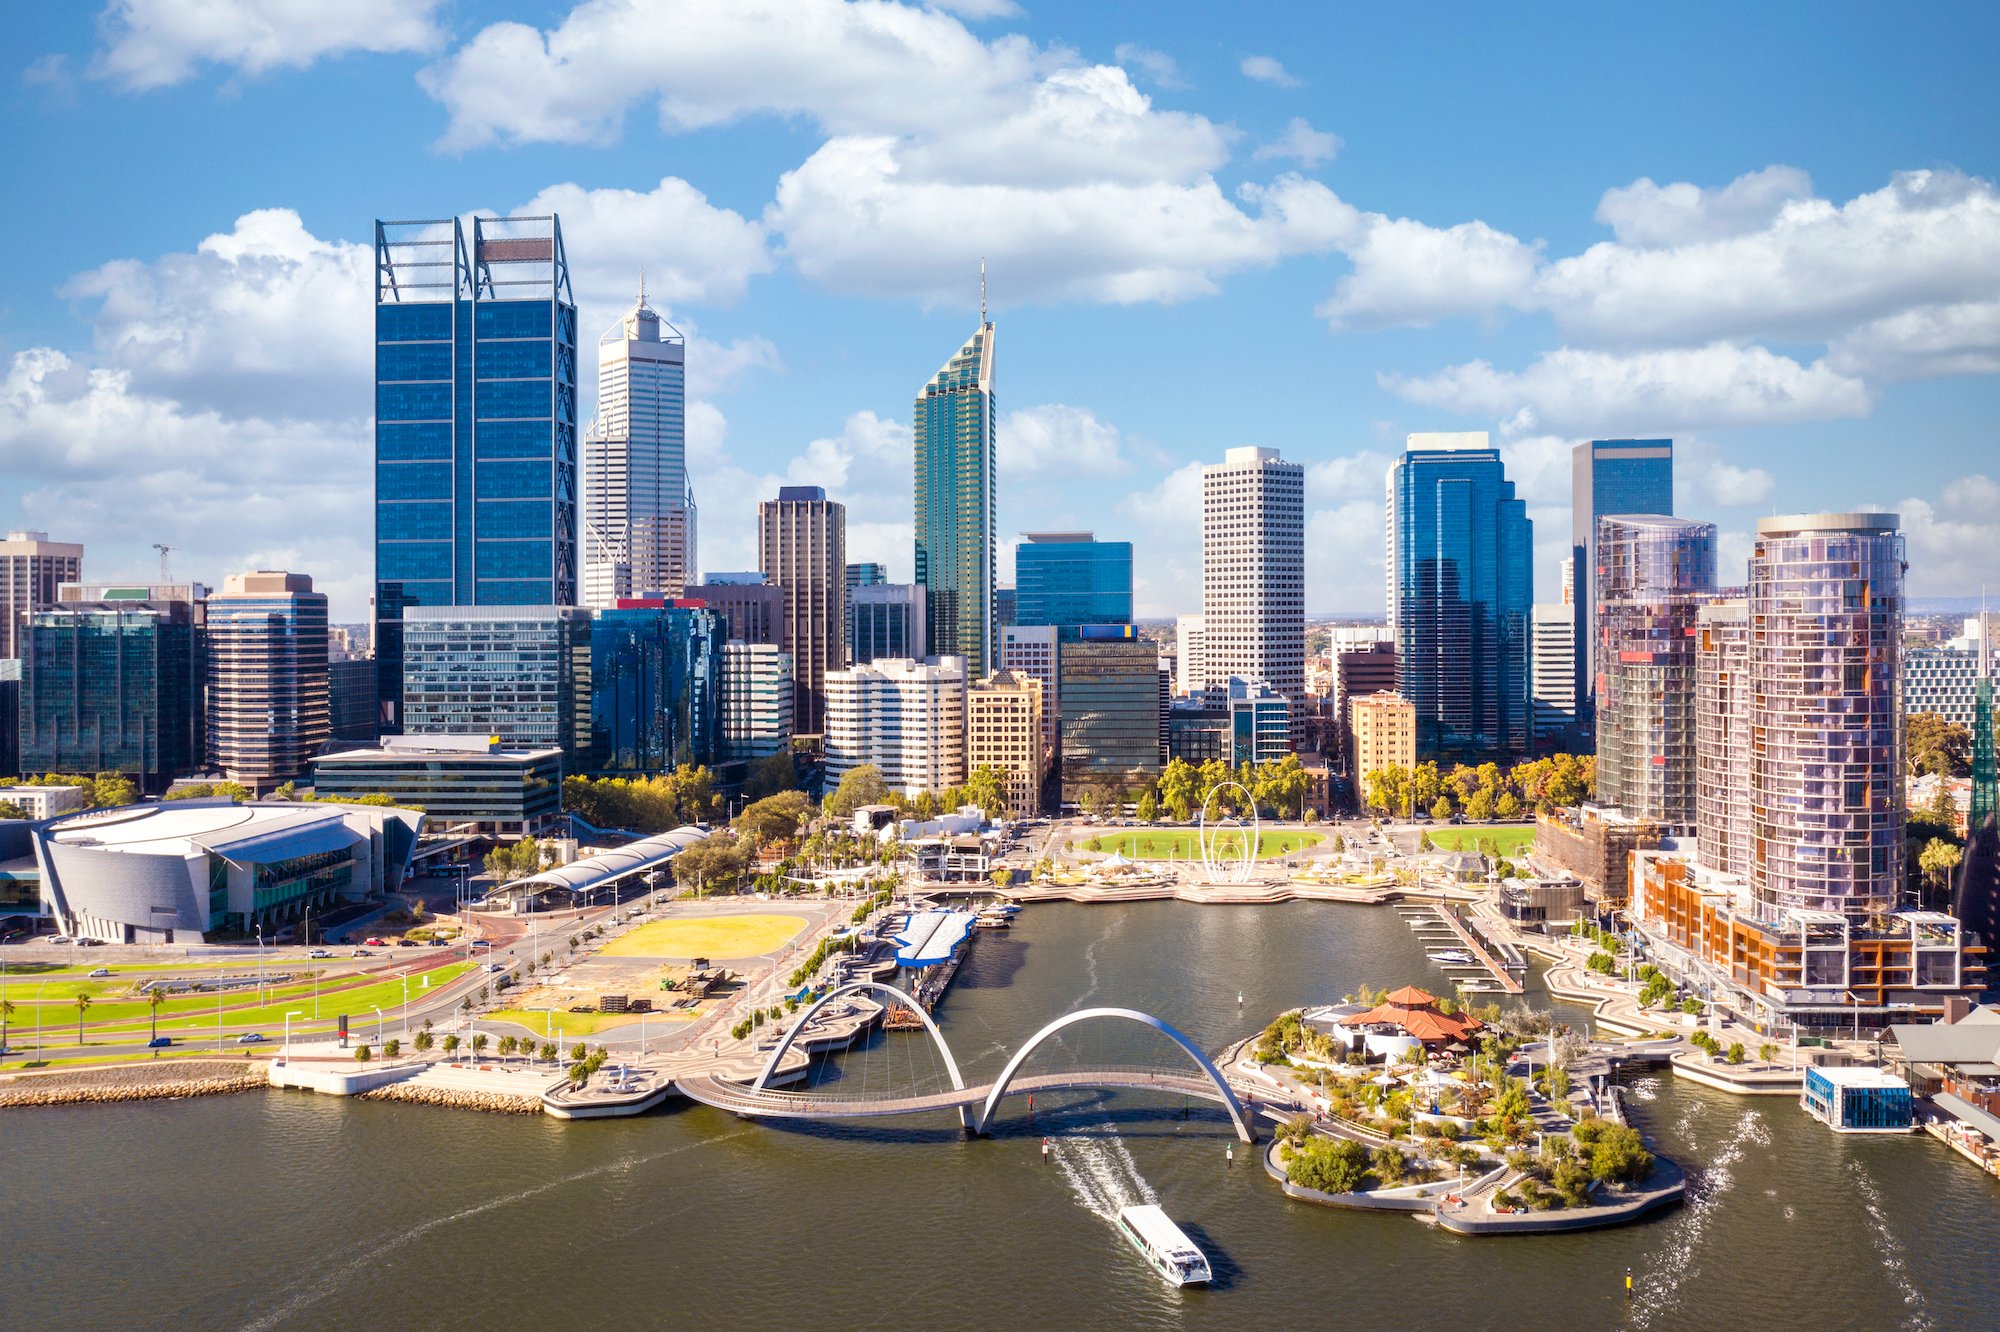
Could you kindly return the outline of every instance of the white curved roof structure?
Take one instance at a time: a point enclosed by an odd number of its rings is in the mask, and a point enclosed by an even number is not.
[[[622,847],[599,852],[571,863],[516,880],[494,889],[491,896],[503,896],[523,892],[532,894],[560,888],[582,893],[663,864],[688,847],[706,838],[710,834],[697,827],[690,825],[669,832],[641,839]]]

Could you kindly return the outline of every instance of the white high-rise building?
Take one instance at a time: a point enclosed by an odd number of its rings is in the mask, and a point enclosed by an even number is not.
[[[723,646],[720,670],[720,724],[722,756],[725,760],[758,760],[788,749],[793,727],[793,662],[792,655],[769,643],[732,641]]]
[[[1043,743],[1046,751],[1053,757],[1056,751],[1060,718],[1058,631],[1056,626],[1008,625],[1000,629],[1000,663],[1002,668],[1020,673],[1039,681],[1042,685]]]
[[[598,412],[586,433],[581,448],[582,596],[586,605],[609,608],[621,597],[648,595],[681,596],[696,567],[696,516],[688,480],[685,455],[685,339],[646,305],[643,288],[634,307],[600,338]]]
[[[1531,670],[1534,736],[1539,739],[1562,735],[1576,723],[1575,620],[1572,604],[1536,604],[1532,611]]]
[[[941,792],[965,781],[966,675],[964,657],[949,655],[920,661],[907,658],[880,659],[868,665],[828,672],[824,678],[826,699],[825,754],[827,788],[831,790],[848,771],[870,763],[879,768],[886,787],[908,797]]]
[[[1198,614],[1192,615],[1183,614],[1176,617],[1176,667],[1175,692],[1182,695],[1191,695],[1203,689],[1207,680],[1206,667],[1203,652],[1205,633],[1204,617]]]
[[[1244,447],[1228,449],[1224,463],[1203,469],[1203,672],[1205,680],[1245,679],[1265,682],[1291,704],[1296,748],[1304,695],[1303,541],[1303,466],[1282,461],[1276,449]]]

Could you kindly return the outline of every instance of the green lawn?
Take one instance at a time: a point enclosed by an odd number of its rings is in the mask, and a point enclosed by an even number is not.
[[[1429,834],[1433,843],[1441,849],[1451,851],[1482,850],[1510,859],[1532,848],[1535,832],[1533,826],[1507,825],[1501,826],[1464,825],[1430,829]]]
[[[1084,849],[1106,853],[1118,853],[1135,860],[1199,859],[1198,831],[1191,829],[1133,829],[1103,835],[1081,844]],[[1295,831],[1268,831],[1260,833],[1258,854],[1265,859],[1320,844],[1325,839],[1321,833]],[[1211,829],[1210,845],[1219,854],[1232,852],[1238,856],[1250,832],[1247,828]]]

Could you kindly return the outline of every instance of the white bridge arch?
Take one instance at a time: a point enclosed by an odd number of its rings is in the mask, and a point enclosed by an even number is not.
[[[1009,1061],[987,1094],[972,1131],[984,1134],[1000,1101],[1026,1060],[1045,1042],[1067,1027],[1086,1021],[1107,1018],[1137,1022],[1165,1035],[1193,1060],[1212,1083],[1231,1118],[1240,1139],[1248,1144],[1256,1141],[1254,1128],[1224,1077],[1208,1057],[1186,1037],[1169,1024],[1154,1016],[1129,1009],[1105,1007],[1079,1010],[1052,1021],[1033,1036]]]
[[[942,1055],[954,1091],[965,1091],[966,1086],[947,1041],[931,1016],[913,996],[898,988],[878,981],[860,980],[834,987],[803,1010],[773,1050],[751,1087],[754,1092],[764,1092],[780,1061],[809,1020],[834,1000],[857,992],[877,992],[901,1000],[919,1019]],[[966,1106],[960,1105],[957,1111],[963,1127],[970,1129],[971,1125]]]

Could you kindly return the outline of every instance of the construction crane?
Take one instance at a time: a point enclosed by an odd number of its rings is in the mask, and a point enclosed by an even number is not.
[[[177,548],[161,543],[153,543],[153,548],[159,553],[160,561],[160,579],[162,584],[171,584],[171,579],[169,569],[169,552]]]

